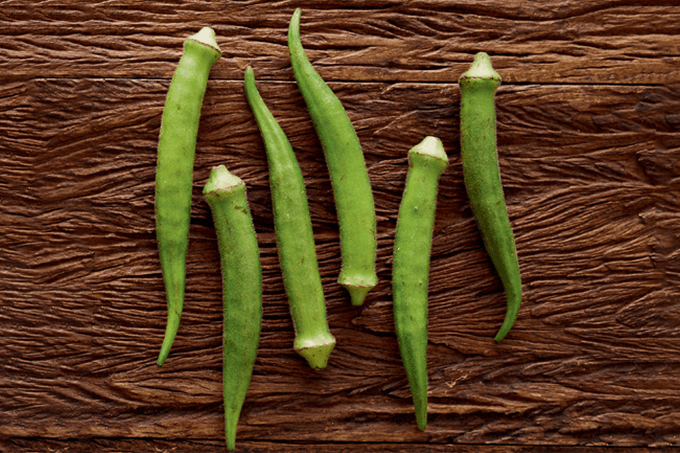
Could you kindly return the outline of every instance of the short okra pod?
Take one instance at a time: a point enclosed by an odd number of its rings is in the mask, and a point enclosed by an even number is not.
[[[392,282],[395,325],[400,351],[410,385],[418,428],[424,431],[427,423],[427,386],[428,382],[426,353],[427,349],[427,302],[430,254],[434,223],[438,181],[440,176],[448,164],[448,159],[440,140],[434,137],[427,137],[409,151],[409,169],[405,188],[399,210],[394,244]]]
[[[168,356],[178,329],[183,308],[186,270],[186,257],[188,245],[192,190],[193,163],[201,108],[210,70],[221,54],[212,29],[205,27],[184,41],[184,51],[173,77],[167,95],[162,117],[158,148],[155,197],[156,231],[160,262],[166,291],[168,314],[166,332],[157,362],[160,367]]]
[[[494,95],[501,82],[501,78],[492,67],[488,55],[482,52],[477,54],[471,68],[461,76],[459,83],[461,92],[460,129],[462,159],[465,184],[471,207],[479,228],[486,249],[501,280],[505,290],[507,301],[507,309],[504,321],[495,337],[495,341],[501,341],[513,326],[520,307],[522,293],[520,273],[514,238],[506,207],[500,176],[496,144],[496,124]]]
[[[301,11],[298,7],[291,20],[288,33],[288,45],[294,75],[307,106],[316,131],[323,148],[332,184],[340,231],[340,242],[342,258],[342,269],[338,281],[349,291],[353,305],[361,305],[366,295],[377,283],[375,268],[377,242],[375,209],[371,186],[362,150],[356,133],[340,101],[314,69],[305,54],[300,38],[300,21]]]
[[[265,144],[269,168],[269,178],[279,259],[296,333],[294,347],[298,353],[304,357],[312,368],[325,368],[330,354],[337,342],[327,327],[325,300],[317,259],[312,227],[303,176],[293,150],[284,132],[265,104],[257,89],[252,68],[248,67],[245,74],[245,89],[247,97]]]
[[[246,190],[243,181],[229,172],[223,164],[212,169],[209,179],[204,187],[203,194],[211,209],[220,253],[222,272],[224,322],[223,341],[223,389],[226,445],[229,450],[234,450],[237,424],[250,382],[259,342],[262,317],[262,284],[260,259],[257,239],[246,197]]]

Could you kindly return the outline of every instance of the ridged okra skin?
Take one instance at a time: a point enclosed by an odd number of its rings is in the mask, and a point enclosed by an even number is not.
[[[427,137],[409,151],[409,169],[405,188],[399,210],[393,256],[392,284],[395,325],[399,346],[412,394],[418,428],[425,431],[427,421],[427,386],[428,382],[427,367],[427,306],[430,254],[435,215],[438,182],[441,174],[448,165],[448,159],[440,139],[433,137]]]
[[[189,37],[184,43],[184,51],[172,79],[167,95],[162,117],[158,148],[155,197],[156,232],[159,255],[167,297],[168,317],[165,336],[157,362],[159,366],[163,365],[169,353],[178,329],[183,308],[185,287],[186,257],[188,245],[192,190],[193,163],[201,108],[210,70],[221,54],[212,29],[205,27],[196,34]]]
[[[468,194],[472,210],[482,236],[485,247],[500,278],[505,289],[507,301],[507,309],[504,321],[495,337],[495,341],[500,342],[512,328],[519,310],[522,296],[521,279],[514,237],[507,212],[501,183],[496,144],[496,123],[494,95],[501,82],[501,78],[492,67],[488,55],[482,52],[477,54],[471,68],[461,76],[459,83],[461,94],[460,127],[461,149],[465,186]]]
[[[300,22],[301,10],[297,8],[291,20],[288,35],[288,44],[293,72],[308,109],[324,151],[333,189],[340,231],[340,240],[342,259],[342,269],[338,280],[350,293],[352,305],[362,305],[366,295],[377,283],[375,268],[377,242],[375,209],[371,186],[362,150],[356,133],[340,101],[314,69],[306,56],[300,40]]]
[[[279,258],[290,308],[296,332],[294,347],[298,353],[304,357],[312,368],[325,368],[336,341],[328,328],[326,316],[325,299],[317,260],[312,227],[303,175],[293,150],[284,132],[265,104],[256,87],[253,69],[248,67],[245,74],[245,89],[247,98],[262,135],[266,150],[269,168],[269,177]]]
[[[237,424],[250,382],[259,342],[262,317],[262,287],[261,268],[258,244],[245,193],[245,185],[241,179],[229,173],[225,166],[221,165],[212,169],[209,179],[204,188],[203,194],[211,209],[221,258],[223,294],[224,324],[223,341],[223,389],[226,445],[229,450],[234,450]]]

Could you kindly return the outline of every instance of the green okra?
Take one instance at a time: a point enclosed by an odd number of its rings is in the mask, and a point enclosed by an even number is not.
[[[394,246],[392,279],[393,305],[396,332],[400,350],[410,386],[414,405],[417,425],[420,430],[425,430],[427,422],[427,311],[427,303],[430,254],[434,223],[438,182],[440,176],[448,164],[448,159],[440,139],[433,137],[427,137],[409,151],[409,167],[406,184],[399,210]]]
[[[269,168],[269,177],[279,258],[296,334],[294,345],[295,350],[304,357],[312,368],[325,368],[330,354],[337,342],[329,330],[326,317],[325,299],[317,260],[312,227],[303,175],[293,150],[284,132],[262,99],[257,89],[252,68],[248,67],[245,73],[245,89],[247,97],[265,144]]]
[[[166,292],[168,311],[166,331],[157,362],[159,366],[163,365],[170,351],[180,323],[184,301],[186,266],[186,257],[188,245],[192,190],[193,163],[201,108],[210,70],[221,54],[212,29],[205,27],[184,41],[184,51],[173,77],[167,95],[162,117],[158,148],[155,197],[156,232],[161,266]]]
[[[465,184],[471,207],[481,233],[485,247],[500,278],[505,290],[507,301],[507,309],[504,321],[495,337],[495,341],[500,342],[512,328],[519,310],[522,296],[521,279],[514,237],[506,208],[500,176],[496,144],[496,123],[494,99],[495,92],[501,83],[501,78],[492,67],[489,57],[486,53],[480,52],[476,56],[471,68],[461,76],[459,82],[461,93],[460,130],[462,159]]]
[[[291,62],[295,78],[305,101],[318,136],[322,145],[333,189],[340,232],[340,241],[342,260],[342,267],[338,282],[350,292],[352,305],[362,305],[366,295],[377,283],[375,268],[377,243],[375,210],[371,186],[362,150],[356,133],[340,101],[315,70],[307,58],[300,39],[300,22],[301,10],[298,8],[292,17],[288,33],[288,43]]]
[[[229,172],[223,164],[212,169],[210,176],[203,190],[203,194],[211,209],[220,253],[222,273],[224,322],[223,341],[223,390],[226,444],[228,449],[233,450],[235,446],[236,430],[240,413],[250,382],[259,342],[262,317],[262,283],[260,257],[257,239],[246,197],[246,188],[242,180]]]

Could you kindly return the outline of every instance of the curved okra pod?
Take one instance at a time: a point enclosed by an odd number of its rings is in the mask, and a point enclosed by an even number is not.
[[[210,70],[221,54],[212,29],[205,27],[184,41],[184,51],[173,77],[167,95],[162,117],[158,148],[155,197],[156,231],[160,262],[166,291],[168,315],[165,335],[157,363],[161,367],[168,356],[178,329],[183,308],[192,190],[193,162],[201,108]]]
[[[248,67],[245,74],[245,89],[248,100],[262,135],[267,154],[270,176],[269,176],[279,259],[296,333],[294,347],[298,353],[304,357],[312,368],[325,368],[330,354],[337,342],[329,331],[326,319],[325,300],[317,260],[312,227],[303,176],[293,150],[284,132],[265,104],[257,89],[252,68]]]
[[[314,69],[307,58],[301,43],[299,30],[301,11],[298,7],[291,20],[288,33],[288,44],[293,72],[308,109],[324,151],[333,189],[340,231],[340,240],[342,259],[342,269],[338,281],[349,291],[353,305],[361,305],[367,292],[377,284],[375,265],[377,243],[375,207],[369,178],[360,144],[355,131],[340,101]]]
[[[397,337],[402,358],[406,371],[412,394],[418,428],[425,431],[427,420],[427,362],[426,358],[427,342],[427,301],[430,253],[435,214],[438,181],[441,174],[448,165],[448,159],[440,140],[434,137],[427,137],[409,151],[409,169],[405,188],[399,210],[393,256],[393,308]]]
[[[234,450],[237,424],[250,381],[258,347],[262,316],[262,287],[260,259],[257,239],[245,194],[245,185],[241,179],[231,174],[223,164],[212,169],[210,176],[203,190],[203,194],[211,209],[221,258],[223,286],[224,329],[223,338],[223,389],[226,445],[229,450]]]
[[[507,312],[503,323],[494,340],[500,342],[513,326],[520,307],[522,291],[520,273],[514,238],[507,212],[501,183],[496,144],[496,124],[494,100],[494,94],[501,82],[501,78],[493,69],[488,55],[482,52],[477,54],[471,68],[461,76],[459,83],[461,92],[460,131],[462,160],[465,184],[473,212],[483,239],[484,244],[505,289],[507,301]]]

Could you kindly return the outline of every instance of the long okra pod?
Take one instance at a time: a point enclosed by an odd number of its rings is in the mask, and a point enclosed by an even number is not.
[[[426,358],[427,342],[427,305],[430,253],[435,214],[437,190],[439,177],[448,164],[448,159],[440,140],[434,137],[427,137],[409,151],[409,169],[405,188],[399,210],[393,256],[393,308],[397,337],[402,358],[410,385],[418,428],[425,431],[427,421],[427,362]]]
[[[312,368],[325,368],[330,354],[336,342],[327,325],[325,301],[317,260],[312,227],[303,176],[293,150],[284,132],[265,104],[257,89],[252,68],[248,67],[245,73],[245,89],[248,100],[262,135],[266,150],[269,168],[269,175],[278,251],[285,287],[296,332],[294,347],[298,353],[304,357]]]
[[[291,18],[288,34],[288,44],[293,72],[308,109],[324,151],[333,189],[340,231],[340,240],[342,259],[342,268],[338,282],[350,291],[352,305],[361,305],[367,292],[377,284],[375,265],[377,243],[375,207],[369,178],[360,144],[355,131],[340,101],[314,69],[307,58],[301,43],[299,30],[301,11],[299,7]]]
[[[205,27],[184,41],[184,51],[173,77],[167,95],[162,117],[158,148],[155,199],[156,231],[160,262],[166,291],[168,313],[166,330],[157,363],[162,366],[169,353],[178,329],[183,307],[192,192],[193,162],[201,108],[210,70],[221,54],[212,29]]]
[[[211,209],[221,258],[223,286],[224,331],[223,336],[223,389],[226,445],[229,450],[234,450],[237,424],[250,381],[258,347],[262,316],[262,287],[260,259],[257,239],[245,194],[245,185],[242,180],[229,172],[223,164],[212,169],[210,176],[202,192]]]
[[[494,100],[494,94],[501,82],[501,78],[492,67],[487,53],[479,52],[470,69],[460,77],[459,83],[461,92],[460,129],[462,160],[465,184],[472,210],[480,230],[485,247],[504,286],[507,300],[507,309],[504,321],[495,337],[495,341],[500,342],[513,326],[519,310],[522,296],[521,279],[514,238],[506,208],[500,176],[496,145],[496,122]]]

